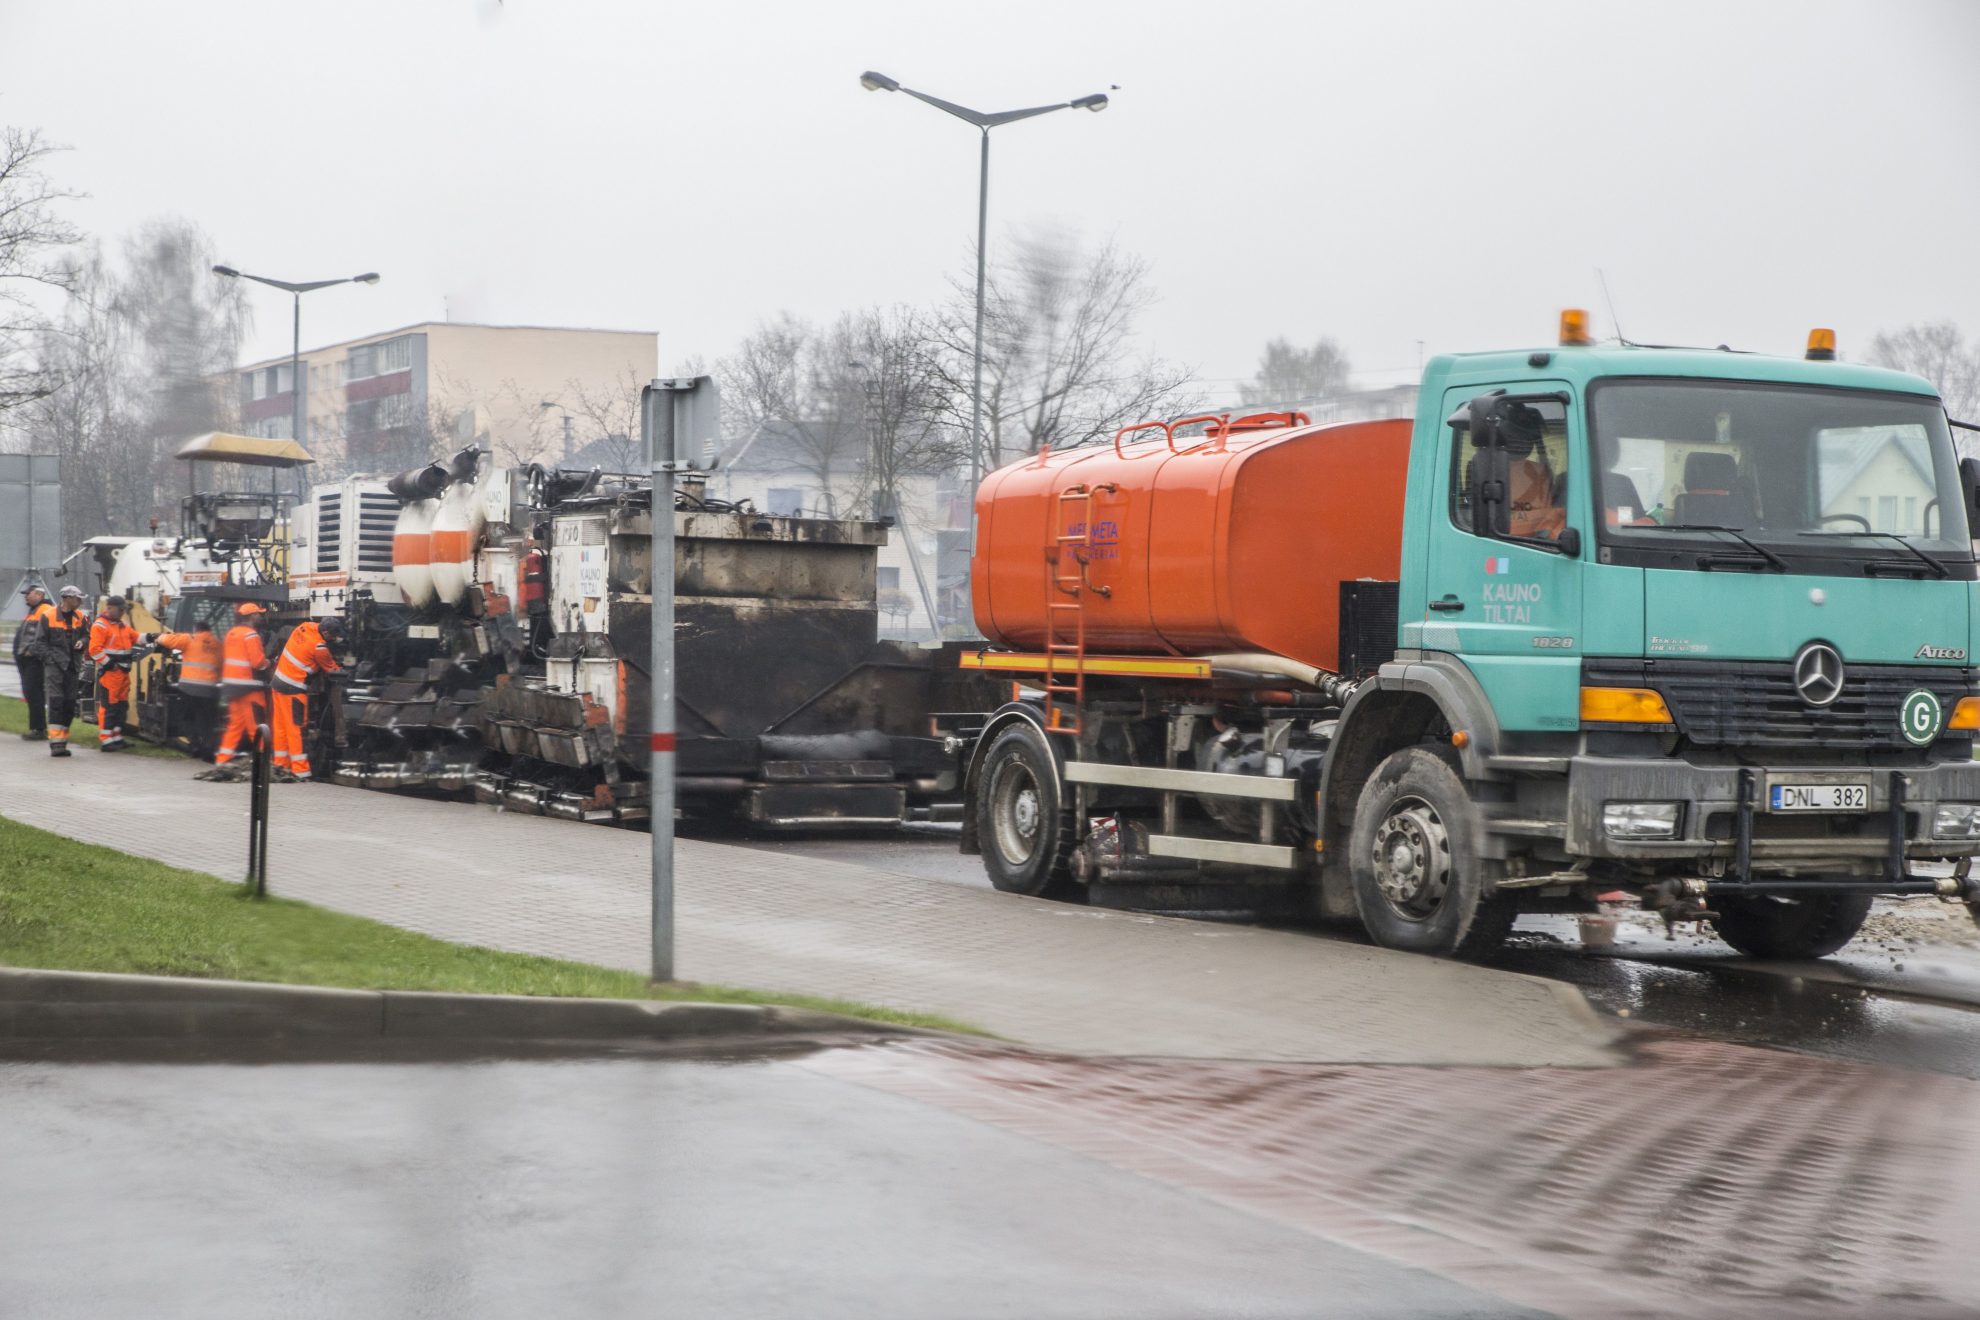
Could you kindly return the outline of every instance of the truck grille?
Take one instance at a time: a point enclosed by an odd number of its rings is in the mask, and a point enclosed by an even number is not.
[[[1802,701],[1794,688],[1791,662],[1590,659],[1583,664],[1584,683],[1593,686],[1648,687],[1662,694],[1682,734],[1695,744],[1705,746],[1793,746],[1824,748],[1910,748],[1899,727],[1900,706],[1909,693],[1923,687],[1938,696],[1948,718],[1960,697],[1973,693],[1976,671],[1970,668],[1845,662],[1844,689],[1834,704],[1813,708]],[[1967,733],[1947,736],[1971,741]]]

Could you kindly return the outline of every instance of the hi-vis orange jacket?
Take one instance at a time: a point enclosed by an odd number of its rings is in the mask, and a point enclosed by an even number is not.
[[[260,690],[262,686],[261,676],[269,667],[260,633],[251,626],[241,623],[228,631],[223,646],[224,661],[222,679],[223,693],[229,697],[241,696]]]
[[[274,683],[277,689],[292,692],[305,692],[310,674],[318,672],[336,672],[341,669],[323,639],[317,622],[306,619],[293,630],[277,662]]]
[[[113,672],[128,667],[133,652],[139,643],[138,633],[125,619],[112,620],[106,616],[100,616],[92,623],[88,652],[97,665],[100,673]]]
[[[198,695],[209,696],[219,687],[223,650],[221,639],[208,629],[189,633],[163,633],[156,640],[161,647],[179,652],[181,656],[178,681],[180,688]]]

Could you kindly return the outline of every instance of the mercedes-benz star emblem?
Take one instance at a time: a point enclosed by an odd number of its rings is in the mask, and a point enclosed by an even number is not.
[[[1812,706],[1825,706],[1834,702],[1842,693],[1844,673],[1841,656],[1835,648],[1823,642],[1810,642],[1798,652],[1793,664],[1793,680],[1796,691],[1804,702]]]

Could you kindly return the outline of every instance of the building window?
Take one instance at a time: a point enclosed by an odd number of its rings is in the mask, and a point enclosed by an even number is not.
[[[766,504],[767,512],[773,516],[799,516],[802,510],[803,492],[801,488],[784,488],[772,487],[767,491]]]
[[[898,590],[900,586],[900,569],[896,567],[881,566],[877,568],[877,586],[879,590]]]
[[[1879,496],[1878,501],[1878,510],[1875,531],[1896,531],[1897,509],[1897,496]]]
[[[411,370],[411,336],[402,336],[397,338],[352,348],[349,352],[346,365],[346,378],[351,380],[367,378]]]
[[[1917,498],[1913,496],[1906,496],[1903,501],[1904,511],[1904,520],[1901,530],[1908,533],[1918,530],[1917,515]]]

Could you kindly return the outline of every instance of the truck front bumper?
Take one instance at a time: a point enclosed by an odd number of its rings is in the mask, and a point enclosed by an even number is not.
[[[1565,840],[1570,856],[1641,862],[1698,864],[1736,876],[1763,873],[1780,876],[1844,874],[1902,879],[1907,860],[1980,857],[1980,839],[1933,838],[1934,810],[1942,803],[1980,803],[1980,762],[1956,761],[1901,768],[1876,767],[1857,770],[1786,765],[1747,767],[1700,766],[1683,760],[1577,756],[1570,761]],[[1776,780],[1834,782],[1838,779],[1869,784],[1868,810],[1844,813],[1777,813],[1767,810],[1767,785]],[[1618,802],[1661,802],[1681,805],[1676,831],[1671,838],[1618,838],[1604,829],[1604,807]]]

